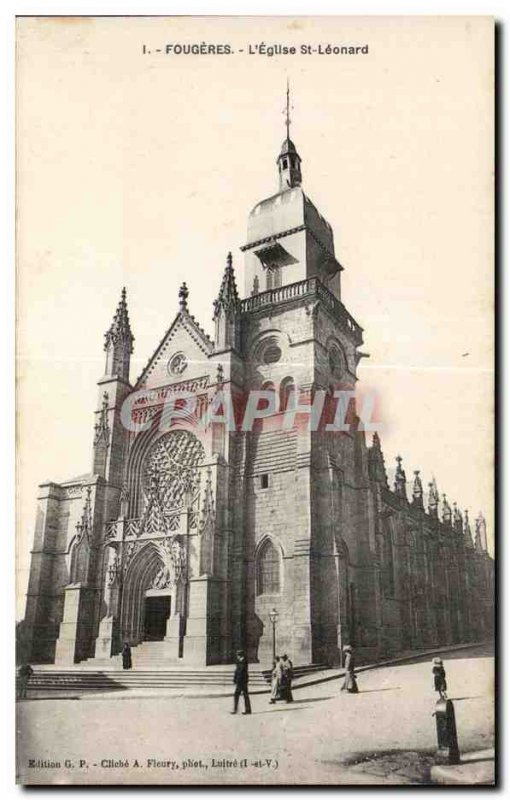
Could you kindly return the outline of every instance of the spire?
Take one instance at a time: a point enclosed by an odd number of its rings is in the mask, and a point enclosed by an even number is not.
[[[471,528],[469,521],[468,511],[466,509],[464,513],[463,528],[463,533],[466,547],[473,548],[473,542]]]
[[[481,511],[479,514],[475,521],[475,547],[477,551],[483,552],[487,552],[487,546],[486,523],[485,519]]]
[[[401,466],[402,461],[402,457],[396,456],[397,466],[395,474],[394,485],[394,490],[396,495],[406,500],[407,500],[406,487],[406,476],[404,471]]]
[[[458,533],[462,534],[463,530],[463,524],[461,511],[458,507],[456,501],[453,504],[453,524],[454,530]]]
[[[431,482],[427,485],[429,486],[428,503],[428,511],[429,515],[436,518],[438,517],[439,495],[436,482],[434,476]]]
[[[442,515],[442,522],[445,524],[450,526],[452,522],[452,511],[445,494],[443,494]]]
[[[414,477],[412,493],[412,501],[414,506],[421,508],[423,508],[423,491],[422,482],[420,478],[420,471],[415,469],[414,473]]]
[[[237,289],[231,252],[229,252],[219,292],[214,304],[214,314],[213,318],[216,324],[215,337],[216,350],[236,349],[239,345],[240,323],[239,313],[240,309],[240,301]]]
[[[236,284],[231,251],[227,256],[227,261],[217,299],[214,302],[214,319],[216,319],[222,308],[228,313],[232,313],[237,311],[239,307],[239,297]]]
[[[133,351],[133,345],[134,337],[131,330],[126,299],[126,288],[123,287],[120,300],[111,325],[105,335],[105,341],[104,348],[107,354],[106,360],[105,375],[115,377],[119,377],[126,381],[129,381],[129,370],[130,356]]]
[[[290,91],[289,80],[287,77],[286,105],[285,116],[287,139],[288,141],[290,138],[290,121],[291,123],[290,114]]]
[[[378,434],[376,431],[373,435],[372,444],[368,451],[368,462],[369,474],[372,479],[383,484],[388,489],[388,484],[383,452],[382,451],[380,439]]]
[[[104,349],[107,350],[110,345],[114,344],[122,343],[127,345],[131,354],[133,350],[132,344],[134,339],[131,331],[127,306],[126,297],[126,288],[123,286],[120,300],[111,325],[105,336],[105,342]]]
[[[301,185],[302,178],[300,165],[301,159],[294,144],[290,138],[290,126],[291,122],[290,113],[291,107],[289,82],[287,78],[286,106],[283,112],[285,116],[286,137],[282,145],[277,161],[279,172],[279,184],[280,192]]]

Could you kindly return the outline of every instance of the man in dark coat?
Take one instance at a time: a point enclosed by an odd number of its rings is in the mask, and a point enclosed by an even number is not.
[[[27,688],[29,680],[33,676],[33,671],[32,667],[28,664],[23,664],[18,671],[18,699],[25,699],[27,696]]]
[[[128,642],[124,642],[122,650],[122,661],[124,670],[131,669],[132,667],[132,663],[131,650],[130,646]]]
[[[239,699],[240,695],[243,695],[245,707],[244,715],[251,714],[251,706],[248,691],[248,682],[249,678],[248,671],[248,666],[244,651],[240,650],[237,652],[236,665],[233,681],[235,685],[234,700],[234,708],[231,714],[236,714],[238,709]]]

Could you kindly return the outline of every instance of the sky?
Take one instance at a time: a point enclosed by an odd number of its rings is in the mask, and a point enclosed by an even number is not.
[[[46,480],[64,480],[90,470],[94,413],[104,362],[103,339],[125,284],[135,341],[131,377],[139,375],[178,310],[178,286],[188,281],[190,310],[211,334],[212,302],[219,288],[227,252],[232,250],[239,287],[244,287],[242,252],[249,210],[277,190],[276,158],[285,134],[283,110],[287,77],[292,85],[292,136],[302,158],[303,189],[334,228],[336,255],[342,266],[342,300],[364,330],[366,358],[357,373],[364,387],[377,393],[383,413],[382,445],[391,479],[398,453],[409,476],[420,468],[425,485],[434,474],[440,491],[469,511],[472,522],[480,510],[487,516],[490,550],[493,542],[493,88],[492,23],[485,18],[341,18],[21,19],[18,23],[17,66],[17,325],[18,615],[22,616],[35,517],[37,485]],[[368,55],[251,56],[247,50],[263,43],[288,45],[369,44]],[[177,55],[164,52],[168,42],[232,46],[232,55]]]

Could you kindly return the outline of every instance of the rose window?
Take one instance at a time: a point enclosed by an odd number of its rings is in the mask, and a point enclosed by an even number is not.
[[[143,476],[143,486],[146,497],[157,497],[165,512],[180,509],[187,503],[187,493],[192,499],[198,491],[200,478],[198,468],[205,456],[204,448],[198,438],[188,431],[172,431],[159,439],[150,451],[146,460]]]

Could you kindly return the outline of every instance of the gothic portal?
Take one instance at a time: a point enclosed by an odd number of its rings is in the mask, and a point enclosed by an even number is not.
[[[238,292],[230,254],[214,306],[215,334],[210,339],[189,311],[187,286],[181,287],[178,313],[139,378],[131,384],[130,364],[133,342],[125,289],[105,339],[105,372],[99,381],[91,473],[66,482],[41,484],[24,627],[28,660],[69,664],[93,658],[99,663],[119,652],[124,640],[134,646],[134,666],[142,653],[145,663],[192,663],[204,665],[232,661],[236,648],[246,648],[250,660],[269,664],[272,651],[271,610],[276,609],[278,650],[288,652],[295,664],[339,663],[343,644],[354,644],[361,659],[375,659],[410,649],[478,640],[491,630],[493,618],[493,563],[488,554],[484,518],[478,516],[474,541],[468,516],[440,496],[433,479],[424,491],[418,470],[409,483],[399,458],[391,488],[378,435],[368,443],[354,403],[346,406],[341,430],[331,429],[342,393],[354,392],[364,333],[341,299],[341,266],[335,254],[332,228],[301,188],[301,159],[288,134],[277,158],[279,190],[250,211],[246,244],[244,300]],[[310,409],[320,398],[331,422],[309,425]],[[265,394],[254,406],[254,389]]]

